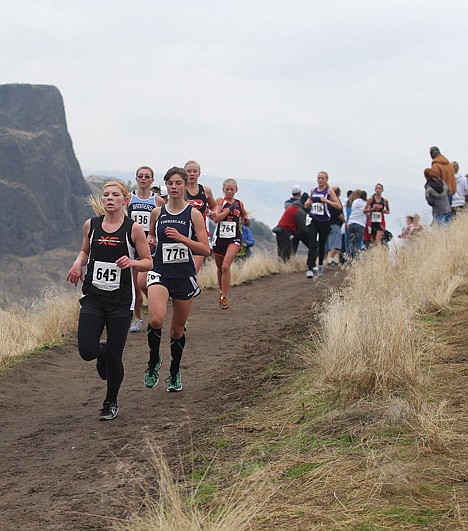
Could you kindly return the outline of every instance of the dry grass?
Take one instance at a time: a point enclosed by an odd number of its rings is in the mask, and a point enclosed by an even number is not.
[[[393,256],[378,248],[368,253],[352,266],[344,289],[333,294],[320,317],[320,336],[314,335],[309,348],[301,346],[296,353],[306,362],[302,370],[292,369],[290,382],[276,389],[269,387],[265,400],[260,400],[238,420],[221,427],[198,442],[202,455],[218,454],[201,480],[205,483],[230,486],[232,478],[241,474],[250,479],[259,471],[277,488],[271,500],[250,522],[236,524],[239,529],[442,529],[465,529],[468,524],[468,503],[466,491],[466,415],[462,373],[456,377],[444,366],[459,359],[454,349],[438,363],[438,352],[448,344],[431,329],[447,310],[455,311],[454,297],[466,290],[468,219],[460,218],[446,230],[429,231]],[[181,523],[194,508],[199,516],[199,508],[188,495],[184,515],[178,513]],[[467,335],[445,330],[460,347],[466,349]],[[150,529],[171,528],[159,520]],[[254,497],[246,506],[247,514],[257,503]],[[457,323],[457,330],[466,329],[466,319]],[[206,529],[197,520],[189,529]],[[286,368],[279,368],[283,377]]]
[[[301,259],[294,256],[289,262],[285,263],[274,256],[260,251],[255,253],[252,257],[244,260],[234,262],[231,267],[231,285],[238,285],[263,277],[278,273],[290,273],[305,270],[305,258]],[[214,259],[208,259],[200,271],[198,277],[198,283],[202,289],[213,288],[217,288],[218,284],[216,267]]]
[[[45,293],[41,299],[30,303],[30,307],[14,307],[7,310],[0,310],[0,366],[9,358],[13,358],[42,346],[51,344],[70,336],[76,330],[79,308],[76,293],[55,290]]]
[[[353,399],[371,396],[387,397],[403,396],[418,408],[422,399],[422,374],[420,368],[420,357],[429,347],[426,336],[417,319],[428,313],[448,309],[455,294],[466,287],[468,267],[468,216],[460,216],[449,228],[429,230],[401,249],[395,257],[379,247],[365,254],[351,266],[346,286],[340,293],[335,293],[321,315],[322,335],[315,343],[315,348],[308,353],[310,361],[318,364],[322,381],[333,388],[338,393]]]
[[[138,511],[134,511],[128,519],[114,522],[113,528],[117,530],[146,531],[162,530],[167,531],[235,531],[251,528],[251,523],[271,496],[273,491],[259,475],[254,478],[233,481],[229,489],[220,494],[211,510],[199,510],[197,501],[199,490],[203,488],[203,478],[192,486],[176,482],[161,449],[154,441],[146,439],[145,446],[147,456],[144,461],[145,471],[138,470],[134,465],[124,466],[122,472],[137,482],[143,500]],[[142,478],[148,475],[150,470],[152,479],[150,492]],[[252,485],[256,487],[252,493]]]

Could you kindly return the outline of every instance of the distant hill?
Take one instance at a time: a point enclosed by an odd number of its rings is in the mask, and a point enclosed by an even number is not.
[[[90,208],[85,206],[85,199],[90,190],[84,179],[67,129],[63,101],[59,91],[56,87],[44,85],[11,84],[0,86],[0,209],[2,220],[0,231],[0,246],[2,252],[22,257],[35,255],[52,249],[65,248],[80,243],[83,220],[90,214]]]

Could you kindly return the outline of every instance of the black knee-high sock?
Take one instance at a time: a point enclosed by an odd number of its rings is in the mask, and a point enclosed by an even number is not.
[[[149,351],[150,358],[148,364],[151,369],[154,369],[160,360],[160,349],[161,333],[161,329],[154,329],[148,324],[147,332]]]
[[[171,350],[171,360],[170,371],[171,375],[175,376],[179,371],[180,367],[180,363],[184,349],[185,343],[185,333],[178,340],[171,338],[170,348]]]

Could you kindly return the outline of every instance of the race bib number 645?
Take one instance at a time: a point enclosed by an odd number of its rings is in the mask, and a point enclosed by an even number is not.
[[[96,261],[94,261],[92,284],[97,288],[104,291],[113,291],[119,289],[121,276],[121,270],[115,263]]]

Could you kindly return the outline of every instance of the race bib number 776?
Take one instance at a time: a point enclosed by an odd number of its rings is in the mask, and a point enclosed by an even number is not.
[[[162,246],[163,259],[163,263],[185,263],[189,261],[189,251],[187,246],[181,243],[163,243]]]

